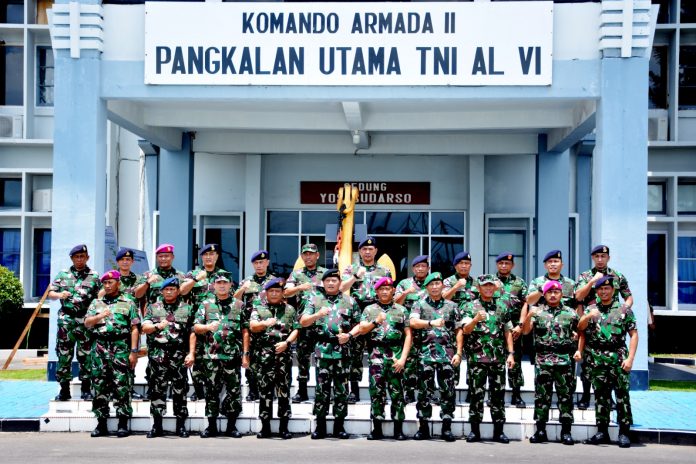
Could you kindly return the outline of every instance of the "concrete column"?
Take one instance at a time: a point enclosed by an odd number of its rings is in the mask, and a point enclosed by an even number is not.
[[[486,257],[484,254],[484,245],[485,241],[484,234],[485,226],[484,224],[485,204],[484,200],[485,196],[485,156],[469,156],[469,190],[468,194],[469,202],[467,222],[467,236],[468,250],[472,256],[472,264],[471,275],[476,276],[482,274],[485,267]]]
[[[646,332],[647,320],[647,186],[648,152],[647,148],[648,96],[648,58],[602,58],[601,63],[601,97],[597,107],[597,131],[592,170],[592,243],[609,245],[611,252],[610,266],[625,274],[629,282],[634,298],[633,310],[637,318],[640,340],[631,375],[631,385],[633,389],[648,389],[647,336]]]
[[[242,276],[250,275],[253,271],[251,265],[248,261],[250,256],[256,251],[263,247],[265,242],[262,235],[264,229],[265,219],[263,215],[261,199],[262,191],[262,159],[261,155],[246,155],[245,169],[246,173],[245,212],[245,228],[244,245],[243,268]]]
[[[591,237],[592,191],[592,158],[589,156],[578,154],[576,164],[576,206],[578,214],[579,226],[579,234],[578,243],[579,253],[577,260],[579,272],[581,272],[592,267],[590,255],[590,251],[592,247]],[[574,279],[578,276],[569,276]]]

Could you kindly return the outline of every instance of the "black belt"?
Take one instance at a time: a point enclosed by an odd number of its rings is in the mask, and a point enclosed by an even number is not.
[[[169,342],[171,343],[165,343],[153,342],[156,346],[162,349],[167,350],[176,350],[184,348],[184,344],[183,342],[179,343]]]
[[[370,347],[386,347],[399,348],[403,346],[403,341],[389,340],[372,340],[368,343]]]
[[[62,311],[67,315],[77,318],[84,318],[86,314],[86,311],[81,310],[77,310],[63,306],[61,306],[61,311]]]
[[[122,341],[120,340],[126,341],[130,338],[130,334],[102,334],[98,333],[94,335],[98,340],[103,341]]]
[[[599,343],[595,342],[591,344],[586,345],[590,348],[595,349],[613,351],[617,351],[626,347],[623,345],[612,344],[606,343]]]
[[[535,349],[536,353],[541,354],[568,354],[573,353],[577,350],[576,346],[570,346],[564,347],[566,346],[549,347],[536,345]]]

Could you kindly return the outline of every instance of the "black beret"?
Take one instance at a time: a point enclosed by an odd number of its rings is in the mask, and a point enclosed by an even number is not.
[[[340,275],[338,269],[333,268],[335,269],[330,269],[326,270],[322,276],[322,281],[326,279],[331,277],[335,277],[340,279]]]
[[[554,258],[558,259],[562,259],[562,254],[560,250],[553,250],[551,251],[550,251],[544,256],[543,261],[544,262],[548,261],[550,259],[554,259]]]
[[[87,246],[84,244],[80,244],[75,246],[70,250],[69,255],[71,258],[74,254],[85,252],[83,253],[88,253]]]

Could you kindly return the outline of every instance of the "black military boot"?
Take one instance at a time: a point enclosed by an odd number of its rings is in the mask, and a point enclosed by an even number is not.
[[[237,430],[236,425],[236,421],[239,414],[232,414],[226,417],[228,421],[225,435],[229,437],[236,438],[241,438],[242,434]]]
[[[285,440],[290,439],[292,438],[292,434],[289,431],[288,427],[289,421],[289,417],[285,417],[280,419],[279,424],[279,437]]]
[[[382,421],[377,419],[373,419],[373,428],[369,435],[367,436],[367,440],[382,440],[384,437],[382,429]]]
[[[311,435],[311,439],[325,439],[327,434],[326,429],[326,417],[316,417],[316,424],[315,431]]]
[[[188,438],[189,436],[189,432],[187,431],[185,426],[186,418],[177,418],[176,423],[176,432],[179,437],[184,438]]]
[[[201,438],[210,438],[218,436],[217,419],[216,417],[208,417],[208,426],[200,435]]]
[[[347,400],[348,404],[354,404],[359,401],[360,401],[359,390],[359,386],[357,381],[351,381],[350,384],[350,389],[351,391],[349,395]]]
[[[520,387],[515,387],[512,391],[511,405],[515,406],[518,408],[524,408],[526,407],[526,403],[522,400],[521,396]]]
[[[152,438],[159,437],[163,436],[162,416],[153,416],[153,425],[151,429],[147,434],[147,438]]]
[[[130,431],[128,427],[128,423],[129,417],[127,416],[119,416],[118,419],[117,433],[117,437],[122,438],[127,437],[130,435]]]
[[[399,441],[403,441],[408,439],[408,438],[403,432],[403,421],[395,421],[394,424],[394,439]]]
[[[333,434],[333,438],[346,439],[350,438],[350,435],[345,431],[344,426],[344,418],[335,418],[334,421]]]
[[[59,393],[55,398],[56,401],[67,401],[71,399],[70,386],[70,382],[60,382],[60,389]]]
[[[193,383],[194,387],[194,393],[190,396],[190,400],[192,401],[203,400],[205,399],[205,393],[204,386],[198,382],[194,381]]]
[[[419,419],[419,429],[416,433],[413,438],[416,440],[429,440],[431,437],[429,428],[429,424],[428,420],[424,419]]]
[[[529,442],[535,444],[548,442],[548,438],[546,430],[546,423],[538,422],[536,424],[536,430],[534,434],[529,438]]]
[[[83,381],[82,379],[81,390],[81,399],[84,400],[92,400],[93,396],[91,392],[91,383],[89,379],[84,379]]]
[[[257,401],[259,398],[257,381],[255,377],[252,376],[248,378],[248,385],[249,389],[248,393],[246,397],[246,401]]]
[[[444,441],[449,442],[454,442],[456,439],[454,435],[452,434],[451,429],[451,424],[452,420],[450,419],[443,419],[442,423],[441,436]]]
[[[560,440],[562,444],[567,445],[573,445],[576,443],[572,437],[571,430],[571,422],[563,422],[561,425],[561,438]]]
[[[260,439],[264,439],[271,438],[271,424],[270,419],[262,419],[261,422],[262,422],[262,426],[261,430],[257,434],[257,438]]]
[[[479,442],[481,441],[480,432],[480,424],[478,423],[473,422],[469,425],[471,425],[471,430],[466,439],[467,442],[471,443],[475,442]]]
[[[576,404],[579,410],[586,410],[589,408],[590,398],[590,390],[591,386],[590,382],[582,381],[583,388],[583,392],[580,399]]]
[[[298,387],[297,393],[292,398],[292,402],[295,403],[300,403],[304,401],[308,401],[307,385],[307,381],[300,381]]]
[[[621,448],[630,448],[631,442],[629,436],[630,426],[626,425],[619,425],[618,446]]]
[[[98,423],[96,427],[91,433],[91,437],[101,437],[108,436],[109,432],[108,433],[107,422],[107,418],[98,418]]]
[[[504,422],[498,422],[494,424],[493,441],[500,443],[507,444],[509,443],[509,439],[504,432]]]
[[[604,424],[597,424],[598,432],[590,438],[583,441],[584,444],[598,445],[603,444],[609,444],[611,443],[608,431],[608,425]]]

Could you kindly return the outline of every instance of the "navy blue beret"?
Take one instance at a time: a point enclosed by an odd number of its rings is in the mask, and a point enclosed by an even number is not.
[[[252,254],[250,261],[253,262],[259,260],[268,259],[269,257],[269,253],[265,250],[259,250]]]
[[[592,288],[597,289],[603,285],[613,285],[614,276],[612,275],[605,275],[595,282],[594,286]]]
[[[463,251],[457,254],[456,254],[452,262],[453,266],[459,263],[460,261],[465,260],[471,261],[471,256],[469,252],[467,251]]]
[[[497,263],[503,260],[507,260],[513,262],[514,262],[514,256],[513,254],[509,252],[499,254],[496,258],[496,263]]]
[[[167,287],[172,286],[176,286],[177,288],[180,284],[179,279],[176,277],[171,277],[164,280],[160,288],[160,290],[162,290]]]
[[[359,249],[360,249],[366,246],[372,246],[376,247],[377,243],[374,237],[370,236],[367,236],[363,241],[359,243],[358,248]]]
[[[264,286],[264,290],[268,290],[272,288],[279,288],[283,289],[285,285],[285,281],[283,278],[279,277],[275,277],[267,282]]]
[[[596,245],[591,251],[591,255],[593,255],[597,253],[605,253],[609,254],[609,247],[608,247],[605,245]]]
[[[69,255],[71,258],[74,254],[85,252],[83,253],[88,253],[87,246],[84,244],[80,244],[75,246],[70,250]]]
[[[134,258],[134,253],[132,249],[126,248],[120,248],[116,254],[116,261],[126,257],[130,258]]]
[[[553,258],[562,259],[562,254],[560,250],[553,250],[551,251],[550,251],[544,256],[543,261],[544,262],[548,261],[550,259],[555,259]]]
[[[414,266],[420,263],[424,263],[423,262],[427,263],[428,261],[428,255],[418,255],[420,256],[416,256],[412,261],[412,266]]]
[[[199,255],[203,255],[205,253],[209,251],[214,252],[219,252],[219,245],[214,243],[210,243],[212,244],[207,244],[202,247],[199,251]]]
[[[322,281],[326,279],[331,277],[335,277],[340,279],[340,275],[338,269],[333,268],[335,269],[330,269],[326,270],[322,276]]]

